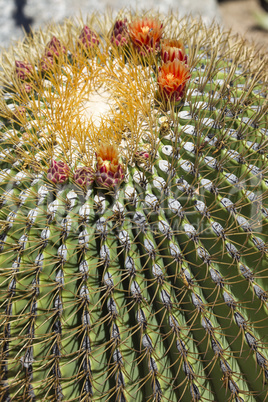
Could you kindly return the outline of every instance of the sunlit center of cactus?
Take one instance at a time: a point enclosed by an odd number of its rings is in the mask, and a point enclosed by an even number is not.
[[[92,122],[96,128],[100,127],[103,121],[112,120],[113,116],[113,110],[116,104],[115,99],[112,94],[106,86],[102,86],[98,89],[96,89],[89,93],[81,104],[80,117],[81,115],[82,120],[88,120]]]
[[[151,114],[154,107],[154,97],[156,92],[157,84],[153,78],[153,68],[135,64],[131,65],[118,57],[111,58],[109,51],[104,50],[99,56],[88,60],[82,53],[73,65],[63,64],[60,74],[55,63],[52,67],[56,69],[48,72],[45,78],[37,101],[35,98],[29,105],[29,98],[25,100],[32,114],[34,123],[39,129],[33,134],[32,125],[27,122],[23,138],[31,143],[42,140],[43,148],[38,155],[39,160],[43,161],[64,159],[72,169],[79,164],[90,167],[94,167],[96,150],[100,145],[105,143],[113,145],[119,150],[120,156],[127,161],[132,159],[139,146],[142,138],[154,135],[151,126]],[[151,29],[148,25],[142,28],[147,32]],[[107,164],[113,164],[111,158],[107,158]]]

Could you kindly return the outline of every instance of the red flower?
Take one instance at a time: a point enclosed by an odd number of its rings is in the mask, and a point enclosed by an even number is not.
[[[148,53],[156,53],[159,49],[160,45],[160,41],[163,31],[163,24],[156,19],[149,18],[145,17],[145,18],[141,20],[137,20],[133,22],[129,25],[129,33],[131,40],[136,48],[140,54],[144,55]]]
[[[164,39],[161,43],[161,57],[163,62],[166,63],[169,61],[173,61],[177,59],[183,62],[187,63],[187,56],[185,53],[185,49],[181,40],[169,39]]]
[[[115,187],[121,183],[124,178],[123,167],[119,162],[118,152],[115,146],[111,145],[104,145],[100,147],[96,155],[97,159],[96,172],[96,180],[97,184],[103,187],[110,188]]]
[[[185,86],[187,82],[191,77],[190,73],[189,68],[186,64],[176,59],[172,62],[170,61],[162,65],[159,70],[158,80],[158,84],[161,95],[164,95],[165,100],[178,101],[183,97]]]

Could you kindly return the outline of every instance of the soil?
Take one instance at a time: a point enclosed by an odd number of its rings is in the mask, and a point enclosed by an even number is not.
[[[263,30],[259,28],[254,17],[254,12],[265,12],[261,6],[258,0],[230,0],[228,1],[220,1],[219,6],[222,18],[222,23],[226,29],[231,28],[234,33],[238,33],[247,39],[251,43],[253,43],[259,48],[267,54],[268,48],[268,31]]]

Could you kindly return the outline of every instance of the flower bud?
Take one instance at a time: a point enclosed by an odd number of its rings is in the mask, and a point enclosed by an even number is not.
[[[19,79],[23,81],[28,80],[33,76],[33,72],[34,70],[32,65],[26,61],[25,62],[16,60],[15,62],[16,68],[16,74]]]
[[[52,160],[51,164],[47,172],[47,178],[51,181],[56,184],[61,184],[67,181],[69,177],[70,171],[68,165],[64,162]]]
[[[94,175],[93,170],[89,167],[80,167],[75,171],[73,179],[75,183],[82,187],[84,187],[88,186],[92,184],[94,180]]]
[[[94,31],[91,30],[88,26],[84,26],[79,37],[79,38],[78,42],[81,47],[81,45],[86,49],[91,49],[99,45],[99,41]]]
[[[65,54],[66,53],[66,49],[61,43],[54,35],[49,43],[46,45],[45,52],[45,57],[51,58],[55,57],[59,57],[61,54]]]
[[[181,40],[170,39],[166,39],[161,42],[161,56],[163,63],[167,63],[169,61],[173,61],[177,59],[187,64],[187,56],[185,53],[185,49]]]
[[[117,20],[114,25],[111,35],[111,43],[115,45],[116,46],[125,46],[129,41],[129,36],[127,24],[127,20],[126,18],[123,20]]]
[[[95,179],[97,184],[102,187],[111,188],[118,186],[122,182],[124,178],[124,174],[123,167],[119,162],[118,152],[115,146],[111,145],[104,145],[100,148],[96,154],[97,160],[96,171],[96,175]]]

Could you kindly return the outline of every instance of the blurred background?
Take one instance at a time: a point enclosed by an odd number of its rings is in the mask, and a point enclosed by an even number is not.
[[[122,8],[131,6],[134,10],[148,9],[153,8],[165,13],[171,10],[179,12],[180,16],[190,13],[195,16],[201,15],[207,24],[216,19],[221,25],[227,29],[231,28],[233,32],[241,34],[250,42],[254,42],[258,48],[259,47],[266,51],[268,50],[268,0],[151,0],[141,1],[135,0],[130,3],[126,0],[83,0],[0,0],[0,47],[7,47],[14,41],[24,36],[24,31],[29,34],[31,29],[35,29],[44,26],[52,21],[59,22],[66,17],[84,15],[93,11],[103,12],[108,6],[114,13]]]
[[[222,24],[226,29],[230,28],[235,32],[243,36],[250,42],[254,42],[258,47],[262,47],[266,53],[268,50],[268,0],[219,0],[218,4],[220,13],[222,20]]]

